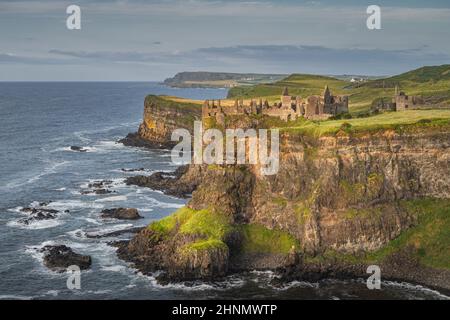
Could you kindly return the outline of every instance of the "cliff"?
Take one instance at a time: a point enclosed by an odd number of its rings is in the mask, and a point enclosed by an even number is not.
[[[194,120],[201,120],[201,104],[194,102],[184,102],[178,101],[169,97],[150,95],[145,98],[144,105],[143,121],[140,125],[137,133],[132,133],[120,141],[126,145],[159,148],[164,148],[173,146],[174,144],[171,140],[171,134],[174,129],[183,128],[187,129],[192,132]]]
[[[277,269],[288,279],[316,279],[322,277],[367,277],[365,272],[368,265],[375,264],[381,267],[383,279],[398,279],[450,289],[450,241],[449,237],[450,223],[450,128],[447,122],[436,124],[426,121],[419,121],[420,125],[407,125],[399,127],[352,131],[345,128],[319,136],[288,128],[282,131],[279,173],[272,176],[261,176],[258,166],[220,166],[214,165],[190,166],[181,179],[185,183],[195,182],[195,190],[187,207],[164,219],[151,225],[118,251],[120,257],[134,262],[139,269],[145,272],[164,269],[170,279],[211,279],[234,271],[260,269]],[[170,111],[148,104],[139,133],[144,138],[164,142],[179,118],[180,108]]]

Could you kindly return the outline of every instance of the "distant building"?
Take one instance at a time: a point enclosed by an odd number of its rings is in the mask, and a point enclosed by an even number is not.
[[[409,109],[414,109],[419,107],[424,104],[423,103],[423,99],[421,97],[417,96],[409,96],[404,93],[405,92],[399,91],[398,86],[396,86],[396,90],[394,100],[393,98],[393,103],[396,111],[403,111]]]
[[[293,96],[289,95],[288,88],[284,88],[279,102],[269,106],[267,99],[263,102],[261,98],[258,102],[251,100],[250,104],[244,105],[243,100],[236,100],[233,106],[222,106],[220,101],[205,101],[202,110],[202,118],[215,117],[218,123],[222,123],[226,115],[244,115],[261,114],[279,118],[285,121],[295,120],[300,117],[313,120],[324,120],[335,115],[348,112],[348,96],[336,96],[332,95],[327,85],[321,95],[311,96],[305,99],[299,96]]]
[[[423,98],[419,96],[409,96],[405,94],[405,92],[399,90],[398,85],[395,88],[395,94],[391,101],[392,102],[387,102],[382,99],[374,108],[375,110],[382,111],[402,111],[410,109],[416,109],[426,107]]]

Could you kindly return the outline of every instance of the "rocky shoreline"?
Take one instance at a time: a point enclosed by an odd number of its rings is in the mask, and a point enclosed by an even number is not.
[[[176,144],[172,142],[153,142],[143,138],[137,132],[135,133],[130,133],[124,138],[117,141],[119,143],[121,143],[126,146],[135,147],[154,149],[169,149],[171,148]]]
[[[204,251],[202,255],[196,255],[193,260],[185,260],[178,255],[177,249],[195,241],[195,237],[182,237],[175,232],[167,238],[147,227],[139,231],[132,240],[112,243],[118,248],[117,254],[120,259],[127,261],[144,274],[151,274],[164,270],[158,275],[157,280],[162,283],[175,282],[200,279],[206,281],[216,281],[230,274],[246,272],[257,270],[262,271],[274,271],[280,276],[273,280],[279,283],[287,283],[296,280],[314,282],[325,279],[339,279],[344,280],[368,277],[367,268],[370,264],[364,263],[347,263],[337,260],[330,259],[320,262],[308,262],[296,249],[286,254],[239,253],[239,236],[233,235],[228,238],[226,243],[229,250],[222,250]],[[424,267],[413,254],[414,248],[407,247],[391,256],[379,266],[382,271],[382,280],[405,282],[427,286],[440,291],[446,294],[450,293],[450,271]],[[174,186],[186,187],[186,179],[181,178],[190,171],[188,167],[181,167],[172,174],[157,173],[154,177],[134,177],[143,183],[135,183],[142,187],[147,187],[180,197],[186,197],[185,192],[173,193]],[[198,181],[187,184],[193,192],[198,185]]]

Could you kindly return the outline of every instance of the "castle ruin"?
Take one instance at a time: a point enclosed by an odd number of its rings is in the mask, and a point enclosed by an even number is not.
[[[287,87],[283,90],[280,101],[270,105],[266,99],[264,102],[260,98],[258,103],[252,99],[249,104],[244,104],[243,100],[235,100],[234,105],[221,105],[221,101],[213,101],[206,100],[203,105],[202,110],[202,118],[215,117],[218,123],[224,123],[225,116],[230,115],[249,115],[260,114],[279,118],[285,121],[297,120],[300,116],[310,120],[325,120],[331,117],[339,114],[348,112],[348,96],[336,96],[332,95],[327,85],[321,95],[310,96],[305,99],[299,96],[290,96]]]
[[[391,102],[384,102],[384,98],[371,109],[379,111],[404,111],[410,109],[430,108],[432,106],[426,106],[423,98],[419,96],[410,96],[406,94],[402,91],[400,91],[398,86],[395,87],[395,94]]]
[[[393,100],[395,111],[403,111],[409,109],[413,109],[417,108],[423,104],[423,100],[421,97],[417,96],[410,96],[406,95],[403,91],[400,91],[399,93],[398,86],[396,86],[396,92],[394,97]]]

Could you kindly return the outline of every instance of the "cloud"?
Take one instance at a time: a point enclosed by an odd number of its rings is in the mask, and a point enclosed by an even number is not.
[[[155,1],[127,0],[120,1],[114,0],[81,0],[76,3],[81,6],[82,10],[88,14],[107,15],[129,15],[195,17],[243,17],[281,19],[332,19],[336,21],[345,21],[356,16],[366,16],[365,8],[368,6],[357,1],[340,1],[338,5],[333,1],[241,1],[217,0],[213,1],[199,0],[159,0]],[[427,1],[426,6],[415,3],[406,4],[402,1],[377,1],[381,7],[384,18],[396,20],[414,19],[420,21],[441,20],[450,18],[450,3],[436,1]],[[47,0],[41,1],[21,0],[17,1],[0,1],[0,13],[14,13],[18,14],[41,13],[65,13],[65,8],[72,3],[68,1]]]
[[[0,63],[7,64],[57,64],[58,62],[57,60],[45,58],[35,57],[33,57],[18,55],[10,53],[0,53]]]
[[[328,74],[357,73],[380,75],[402,72],[423,65],[450,63],[450,56],[446,54],[433,54],[424,52],[425,47],[414,48],[403,50],[391,50],[348,48],[331,48],[320,46],[294,45],[241,45],[239,46],[202,48],[190,51],[149,53],[141,52],[121,52],[107,51],[95,52],[52,50],[51,53],[82,60],[121,63],[125,62],[131,63],[179,65],[187,69],[217,69],[233,71],[260,72],[279,72],[286,73],[299,72]]]

